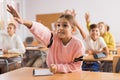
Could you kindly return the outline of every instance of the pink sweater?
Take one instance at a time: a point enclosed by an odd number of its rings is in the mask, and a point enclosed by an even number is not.
[[[57,34],[54,34],[53,32],[53,41],[52,45],[49,49],[47,57],[47,63],[49,67],[52,64],[56,64],[57,66],[57,72],[62,72],[64,73],[77,71],[82,69],[81,68],[82,63],[81,61],[75,62],[74,63],[74,59],[80,57],[82,54],[83,56],[83,54],[85,50],[83,45],[81,41],[78,39],[74,37],[72,37],[72,38],[68,44],[67,45],[63,45],[62,41],[58,38]],[[42,43],[46,46],[50,43],[51,33],[51,32],[48,28],[41,24],[36,22],[33,22],[33,25],[30,30],[36,37],[37,39],[38,37],[38,40],[42,41]]]

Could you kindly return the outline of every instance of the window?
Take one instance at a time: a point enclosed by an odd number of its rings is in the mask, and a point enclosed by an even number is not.
[[[6,8],[7,10],[7,6],[5,5],[10,4],[19,11],[20,10],[19,7],[20,9],[19,4],[20,0],[19,1],[19,2],[15,0],[0,0],[0,30],[5,30],[6,29],[5,25],[6,27],[8,23],[13,22],[15,25],[16,23],[10,13],[8,12],[7,12]]]
[[[3,27],[4,25],[4,17],[3,19],[4,13],[4,9],[3,0],[0,0],[0,30],[5,28]]]

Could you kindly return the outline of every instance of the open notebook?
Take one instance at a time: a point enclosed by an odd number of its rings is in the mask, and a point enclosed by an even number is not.
[[[34,69],[33,71],[33,75],[36,76],[44,76],[53,75],[52,71],[51,73],[49,69]]]

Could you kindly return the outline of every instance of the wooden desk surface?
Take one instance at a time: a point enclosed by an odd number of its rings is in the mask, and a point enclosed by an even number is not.
[[[112,73],[98,72],[85,72],[87,71],[76,72],[64,74],[55,74],[52,76],[33,76],[33,68],[23,67],[25,68],[21,68],[10,72],[5,73],[0,75],[0,80],[120,80],[120,74],[118,73]]]
[[[14,53],[10,53],[6,54],[0,54],[0,59],[5,59],[15,57],[20,56],[20,54]]]
[[[113,61],[113,57],[116,55],[108,55],[108,56],[104,58],[96,59],[92,56],[94,55],[90,55],[83,57],[83,61]]]
[[[41,48],[37,47],[26,47],[26,50],[30,50],[37,51],[35,50],[45,51],[49,49],[45,47],[39,47]]]

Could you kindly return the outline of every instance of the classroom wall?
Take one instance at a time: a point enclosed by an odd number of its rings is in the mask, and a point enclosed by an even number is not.
[[[71,9],[69,10],[75,9],[77,14],[77,18],[86,32],[87,34],[88,32],[86,28],[85,22],[84,15],[86,12],[89,12],[91,16],[91,23],[97,23],[101,21],[103,21],[109,25],[110,27],[110,32],[114,35],[117,42],[120,42],[120,33],[119,29],[120,23],[119,21],[120,17],[120,8],[119,10],[120,4],[120,0],[28,0],[30,1],[26,0],[23,0],[24,4],[25,12],[24,11],[25,15],[24,13],[25,18],[31,20],[35,21],[36,19],[36,14],[42,14],[55,13],[62,12],[67,9]],[[25,36],[31,35],[28,30],[28,32],[25,33]]]
[[[25,16],[23,15],[25,10],[24,10],[23,5],[25,3],[22,0],[0,0],[0,2],[3,2],[2,5],[0,4],[0,10],[1,12],[0,13],[4,13],[2,14],[3,17],[1,17],[1,15],[0,15],[0,21],[1,21],[1,18],[3,20],[3,22],[1,26],[3,27],[3,29],[0,29],[0,43],[1,43],[1,36],[2,34],[7,33],[7,27],[10,22],[12,22],[15,23],[17,28],[16,28],[16,34],[18,34],[22,38],[23,41],[26,36],[25,31],[24,31],[25,29],[24,29],[25,27],[22,27],[23,25],[16,24],[17,23],[10,18],[10,14],[7,12],[7,4],[16,5],[17,6],[17,8],[19,11],[21,15],[21,16]],[[15,1],[14,3],[13,1]],[[1,7],[1,6],[3,6]],[[1,9],[2,8],[2,10]],[[3,18],[3,19],[2,18]],[[9,19],[8,19],[9,18]],[[25,36],[24,36],[25,35]]]

